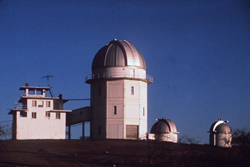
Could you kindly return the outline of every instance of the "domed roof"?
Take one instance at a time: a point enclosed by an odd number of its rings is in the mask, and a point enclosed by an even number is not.
[[[157,122],[152,126],[150,134],[151,133],[158,134],[162,134],[172,132],[177,133],[177,129],[173,121],[169,119],[164,118],[162,119],[158,119],[158,122]]]
[[[217,119],[219,120],[215,122],[211,125],[210,130],[210,132],[223,133],[231,133],[231,128],[226,124],[225,123],[229,121],[224,121],[221,119]]]
[[[231,129],[228,125],[224,124],[221,124],[217,126],[215,130],[216,130],[217,133],[231,133]]]
[[[100,68],[111,67],[120,67],[131,66],[140,68],[146,70],[146,64],[144,59],[140,52],[137,50],[133,44],[125,40],[113,40],[107,45],[106,45],[99,50],[95,56],[93,61],[92,64],[92,70]]]

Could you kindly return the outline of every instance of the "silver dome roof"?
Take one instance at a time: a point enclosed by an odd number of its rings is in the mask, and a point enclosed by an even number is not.
[[[113,40],[107,45],[106,45],[99,50],[95,56],[93,61],[92,64],[92,70],[100,68],[111,67],[120,67],[131,66],[140,68],[146,70],[146,64],[144,59],[140,52],[137,50],[133,44],[125,40]]]
[[[216,130],[217,133],[231,133],[231,129],[228,125],[224,124],[221,124],[217,126],[215,130]]]
[[[177,133],[177,129],[176,126],[173,121],[169,119],[164,118],[162,119],[158,119],[158,122],[157,122],[152,126],[150,134],[151,133],[158,134],[162,134],[172,132]]]
[[[218,121],[216,121],[211,125],[210,129],[210,133],[214,132],[219,133],[231,133],[231,128],[225,123],[229,121],[225,121],[221,119],[218,119]]]

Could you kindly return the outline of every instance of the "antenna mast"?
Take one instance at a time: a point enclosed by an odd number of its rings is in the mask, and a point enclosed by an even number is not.
[[[47,78],[48,87],[52,88],[49,83],[49,78],[51,77],[55,77],[53,75],[49,75],[47,73],[47,75],[40,78]],[[49,90],[51,97],[53,97],[53,93],[51,89],[49,89]]]

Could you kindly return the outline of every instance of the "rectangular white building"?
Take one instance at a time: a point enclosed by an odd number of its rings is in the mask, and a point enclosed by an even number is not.
[[[24,94],[17,103],[16,108],[11,110],[8,114],[13,114],[12,135],[12,139],[20,140],[33,139],[66,139],[66,112],[71,112],[71,110],[63,110],[63,104],[68,100],[63,100],[61,95],[58,97],[46,97],[45,94],[46,91],[50,91],[50,87],[33,87],[26,84],[26,86],[22,86],[19,90],[24,90]]]

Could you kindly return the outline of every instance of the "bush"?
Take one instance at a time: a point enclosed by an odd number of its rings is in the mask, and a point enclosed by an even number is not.
[[[9,124],[6,124],[1,126],[1,123],[0,126],[0,139],[4,139],[10,135],[11,135],[12,128],[11,127]]]
[[[232,145],[235,146],[250,147],[250,131],[247,131],[246,127],[242,128],[244,129],[237,129],[233,130],[232,137]]]
[[[201,140],[200,138],[196,137],[189,137],[189,135],[182,135],[180,138],[179,136],[178,143],[195,144],[199,144]]]

